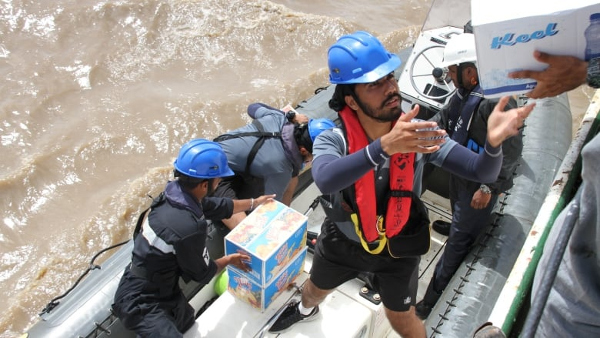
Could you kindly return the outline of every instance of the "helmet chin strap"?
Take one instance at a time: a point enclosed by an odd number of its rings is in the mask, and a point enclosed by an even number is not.
[[[463,89],[465,89],[463,82],[463,78],[462,75],[464,67],[462,62],[457,65],[457,76],[458,88]]]

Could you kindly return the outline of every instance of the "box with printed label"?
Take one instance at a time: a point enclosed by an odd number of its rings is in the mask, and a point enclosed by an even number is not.
[[[473,0],[471,4],[471,15],[476,44],[478,69],[480,81],[485,96],[490,98],[529,92],[535,87],[536,81],[532,79],[509,79],[508,73],[520,70],[532,70],[539,71],[546,68],[547,64],[536,61],[532,55],[535,50],[557,55],[569,55],[584,59],[600,56],[600,2],[587,0],[554,1],[534,0],[525,1],[519,0],[489,1],[485,0]]]
[[[262,311],[264,311],[271,303],[303,270],[307,249],[305,245],[302,250],[280,271],[278,275],[271,280],[270,283],[263,287],[257,284],[249,278],[247,274],[230,266],[227,267],[228,279],[228,290],[237,298]]]
[[[305,248],[307,232],[307,216],[274,200],[261,205],[252,212],[225,237],[225,254],[240,253],[247,254],[250,258],[251,271],[245,273],[250,280],[263,287],[269,284],[272,279],[300,252]]]

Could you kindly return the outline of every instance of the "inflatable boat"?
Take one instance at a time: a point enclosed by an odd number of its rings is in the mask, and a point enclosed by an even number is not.
[[[557,184],[556,176],[572,140],[571,116],[566,95],[538,101],[535,110],[527,120],[522,157],[515,175],[515,186],[500,198],[494,211],[492,220],[452,280],[425,323],[428,336],[455,337],[470,337],[478,327],[494,316],[503,320],[509,316],[508,311],[500,311],[500,304],[511,301],[505,297],[507,285],[520,284],[518,276],[511,274],[518,262],[525,259],[519,255],[527,240],[534,222],[549,212],[543,205],[547,195]],[[91,265],[89,272],[67,293],[52,300],[42,312],[38,322],[23,336],[28,337],[135,337],[134,333],[126,330],[110,310],[113,297],[124,268],[130,261],[133,242],[129,241],[122,245],[100,266]],[[452,35],[460,33],[468,19],[469,9],[447,11],[446,6],[457,6],[456,1],[434,1],[423,29],[412,47],[397,51],[403,63],[396,73],[402,96],[402,108],[406,111],[416,104],[421,105],[420,118],[427,119],[437,112],[454,92],[452,82],[438,74],[445,44]],[[302,284],[308,277],[312,255],[308,252],[302,273],[263,311],[257,311],[228,292],[217,292],[216,278],[206,285],[180,282],[197,315],[195,324],[184,337],[266,337],[271,324],[288,302],[299,297]],[[296,327],[278,336],[286,337],[399,337],[391,330],[378,295],[366,275],[339,286],[321,305],[322,318]],[[291,207],[308,216],[308,234],[318,234],[325,215],[317,202],[320,193],[312,181],[309,168],[302,175]],[[450,220],[451,215],[447,192],[447,174],[439,169],[432,168],[424,179],[425,192],[422,197],[428,207],[431,220]],[[324,117],[337,120],[337,114],[327,106],[334,89],[334,85],[316,89],[314,96],[301,103],[294,109],[313,118]],[[418,299],[422,298],[447,237],[432,232],[431,250],[421,258]],[[217,251],[224,241],[216,229],[212,234],[212,243]],[[553,135],[550,142],[546,135]]]

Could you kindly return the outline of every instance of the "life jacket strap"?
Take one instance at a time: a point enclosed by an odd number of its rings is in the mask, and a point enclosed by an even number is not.
[[[367,242],[361,232],[361,228],[359,224],[358,217],[356,213],[351,214],[351,218],[355,228],[356,233],[359,234],[358,239],[359,237],[363,249],[371,254],[375,255],[381,253],[385,247],[387,243],[387,238],[385,234],[385,229],[383,225],[384,217],[380,215],[377,219],[377,224],[376,226],[378,233],[377,245],[374,247]]]

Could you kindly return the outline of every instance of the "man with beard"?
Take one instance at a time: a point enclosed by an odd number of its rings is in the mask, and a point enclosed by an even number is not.
[[[533,105],[501,112],[509,98],[502,98],[488,120],[488,133],[484,152],[477,154],[449,139],[444,130],[437,129],[435,122],[413,120],[419,109],[417,105],[408,113],[402,114],[398,84],[393,73],[402,61],[394,54],[389,53],[377,39],[368,33],[361,31],[342,37],[328,49],[328,60],[331,83],[336,84],[335,92],[328,105],[339,113],[343,127],[325,131],[318,136],[313,147],[313,179],[323,195],[322,205],[327,216],[316,243],[310,278],[303,287],[301,301],[291,302],[271,327],[270,333],[284,332],[297,322],[309,321],[318,317],[320,303],[338,286],[365,271],[373,274],[373,285],[379,293],[392,328],[404,337],[425,337],[425,329],[414,310],[418,281],[417,273],[421,255],[429,250],[430,240],[428,212],[420,199],[422,169],[426,162],[433,163],[451,172],[482,182],[493,182],[497,177],[502,161],[501,141],[517,133],[523,121],[533,109]]]
[[[164,191],[152,202],[151,207],[140,215],[134,234],[134,244],[131,264],[125,269],[114,298],[113,310],[127,329],[135,331],[138,337],[179,337],[194,324],[194,312],[179,286],[179,278],[182,277],[185,281],[194,280],[202,285],[206,284],[229,264],[245,271],[250,270],[246,263],[250,257],[237,253],[211,260],[205,245],[207,235],[207,223],[205,219],[220,219],[230,217],[233,213],[248,210],[274,197],[274,195],[262,196],[255,199],[235,200],[210,197],[221,177],[234,175],[227,163],[226,155],[217,143],[202,139],[194,139],[183,145],[174,164],[174,172],[176,180],[168,182]]]
[[[487,224],[493,209],[500,194],[510,189],[513,185],[513,178],[523,147],[521,132],[502,143],[503,162],[498,178],[495,182],[484,184],[455,175],[449,175],[449,191],[453,222],[449,223],[440,220],[433,222],[432,229],[448,237],[443,253],[437,264],[432,278],[423,299],[416,306],[417,315],[422,319],[427,318],[435,304],[468,253],[470,248]],[[452,37],[444,48],[444,58],[441,66],[446,67],[457,90],[448,103],[429,121],[436,121],[441,129],[445,129],[451,139],[475,152],[482,152],[485,143],[487,130],[487,121],[499,100],[483,98],[483,90],[479,84],[474,34],[464,33]],[[511,98],[505,109],[517,107],[516,101]]]

